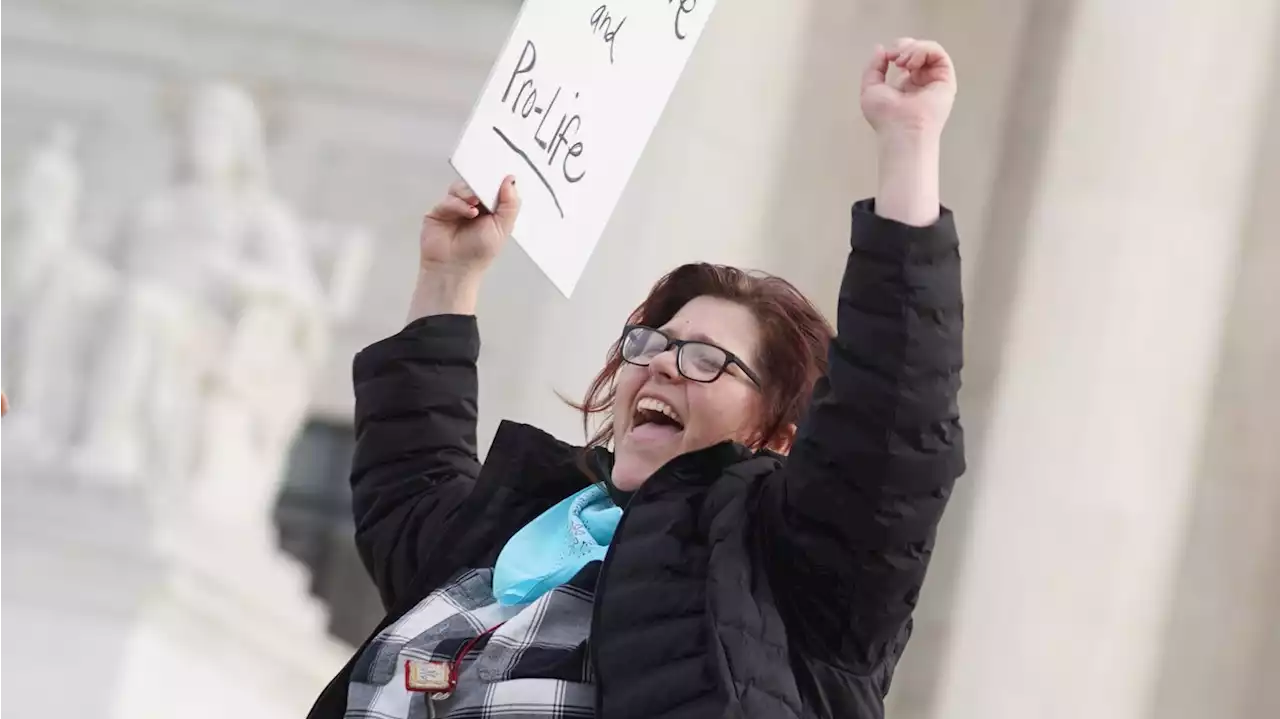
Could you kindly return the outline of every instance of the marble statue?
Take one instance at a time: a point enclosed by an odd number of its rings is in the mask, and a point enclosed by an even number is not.
[[[95,382],[95,408],[77,458],[84,475],[142,483],[156,521],[155,542],[167,565],[162,586],[150,596],[122,665],[117,716],[135,716],[153,706],[157,666],[179,675],[208,656],[202,645],[235,635],[221,659],[238,676],[271,675],[274,686],[291,677],[321,677],[339,668],[349,652],[328,635],[324,605],[309,594],[307,570],[277,549],[270,514],[294,437],[302,428],[312,398],[312,386],[339,320],[353,308],[367,270],[368,238],[361,233],[303,221],[277,195],[270,184],[261,119],[249,95],[233,85],[215,84],[198,89],[191,104],[176,180],[145,203],[125,236],[123,290]],[[256,641],[236,641],[273,636],[269,653]]]
[[[60,256],[73,239],[82,185],[81,174],[74,155],[75,133],[69,125],[59,124],[53,128],[48,137],[35,151],[25,169],[18,192],[16,237],[5,243],[10,261],[4,271],[4,302],[7,310],[13,303],[29,302],[38,292],[39,286],[49,275]]]
[[[35,155],[24,182],[13,229],[5,233],[4,308],[5,389],[15,404],[4,420],[6,474],[15,448],[43,447],[41,472],[17,473],[34,479],[15,487],[40,501],[23,528],[28,555],[56,543],[57,550],[40,555],[63,576],[126,568],[94,597],[109,597],[83,644],[97,648],[94,690],[105,716],[134,717],[154,712],[157,686],[180,697],[193,672],[219,677],[219,692],[238,691],[236,703],[257,710],[264,700],[304,711],[316,688],[344,664],[351,651],[329,635],[325,605],[310,594],[307,569],[277,549],[270,514],[291,446],[311,406],[312,386],[340,323],[355,309],[370,262],[371,239],[357,229],[301,219],[271,187],[261,120],[249,95],[233,85],[215,84],[198,88],[186,115],[173,178],[126,217],[107,261],[76,240],[80,177],[69,132],[60,131]],[[43,608],[85,599],[61,589],[36,598],[25,618],[33,636],[46,637],[60,629]],[[110,555],[95,548],[109,536]]]
[[[7,447],[24,460],[51,460],[59,456],[73,437],[84,396],[83,380],[85,358],[91,352],[96,310],[115,288],[115,273],[106,262],[83,246],[76,236],[83,179],[74,152],[75,133],[69,125],[57,125],[32,156],[21,182],[14,230],[6,242],[5,253],[10,260],[4,270],[4,344],[8,389],[20,410],[9,421]]]
[[[76,465],[85,476],[125,482],[143,482],[160,502],[175,500],[213,514],[248,514],[265,519],[293,432],[297,431],[310,398],[310,378],[323,355],[332,321],[305,226],[271,188],[259,113],[247,93],[229,84],[210,84],[198,90],[187,117],[186,134],[174,184],[150,198],[131,221],[118,249],[124,288],[109,324],[111,330],[93,381],[96,401],[86,411],[87,429]]]
[[[369,238],[360,232],[326,225],[308,226],[307,244],[317,270],[326,269],[322,293],[309,283],[262,282],[246,292],[232,331],[224,364],[211,383],[205,405],[203,443],[197,462],[191,505],[206,518],[234,528],[238,537],[267,532],[269,514],[291,445],[302,426],[311,397],[311,382],[325,359],[334,321],[349,316],[367,270]]]

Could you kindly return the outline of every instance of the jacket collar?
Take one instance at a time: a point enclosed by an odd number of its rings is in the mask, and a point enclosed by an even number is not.
[[[596,481],[604,482],[615,502],[624,507],[632,494],[615,489],[610,479],[614,460],[613,453],[604,448],[592,448],[585,451],[582,447],[566,443],[532,425],[503,421],[500,425],[487,455],[482,473],[488,480],[542,496],[563,498]],[[726,441],[697,451],[678,456],[661,467],[649,481],[657,481],[664,485],[668,483],[713,483],[729,466],[752,458],[752,452],[741,444]]]

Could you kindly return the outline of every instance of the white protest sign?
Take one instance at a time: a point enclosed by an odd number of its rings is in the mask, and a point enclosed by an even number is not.
[[[515,176],[523,207],[512,235],[566,297],[570,296],[713,9],[715,0],[525,0],[512,33],[497,59],[450,162],[490,209],[494,206],[501,181],[508,174]]]

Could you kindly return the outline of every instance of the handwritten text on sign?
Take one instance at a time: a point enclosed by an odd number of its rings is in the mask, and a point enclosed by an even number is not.
[[[527,0],[483,90],[450,161],[488,206],[493,208],[501,180],[508,174],[514,175],[524,203],[513,236],[566,297],[571,294],[715,5],[714,0]]]

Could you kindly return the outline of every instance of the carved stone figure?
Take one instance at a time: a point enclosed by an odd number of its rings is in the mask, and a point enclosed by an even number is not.
[[[69,125],[59,124],[53,128],[47,139],[33,154],[25,170],[18,192],[16,237],[6,243],[10,261],[4,272],[4,297],[6,308],[13,302],[28,300],[38,293],[38,286],[49,276],[61,255],[73,241],[82,184],[81,174],[74,155],[75,134]]]
[[[76,458],[79,469],[88,476],[133,482],[146,477],[161,495],[186,491],[181,481],[195,474],[201,442],[207,431],[209,393],[223,384],[232,351],[245,353],[242,325],[264,307],[284,303],[307,316],[304,325],[320,325],[319,291],[300,223],[269,186],[261,121],[250,97],[236,86],[214,84],[199,89],[191,106],[174,184],[146,201],[128,227],[121,249],[123,286],[92,386],[93,401],[86,409],[86,433]]]
[[[59,456],[74,434],[84,397],[83,376],[87,355],[92,351],[97,308],[112,294],[116,280],[114,270],[77,240],[77,229],[83,178],[74,153],[75,135],[70,125],[57,125],[32,157],[21,182],[14,227],[5,247],[4,310],[4,347],[9,390],[20,409],[7,426],[7,447],[23,460],[51,460]]]

